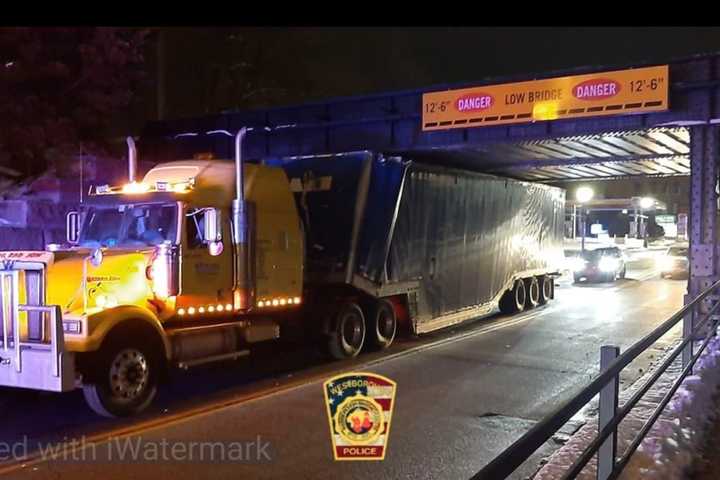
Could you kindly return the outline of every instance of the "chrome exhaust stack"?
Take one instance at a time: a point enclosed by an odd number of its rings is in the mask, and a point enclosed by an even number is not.
[[[137,169],[137,155],[136,148],[134,140],[131,136],[127,136],[126,140],[128,147],[128,179],[129,183],[135,182],[135,180]]]
[[[249,253],[249,227],[247,207],[244,196],[244,171],[242,155],[242,145],[248,129],[243,126],[235,136],[235,161],[236,197],[232,202],[232,223],[233,233],[232,238],[234,249],[234,286],[233,297],[235,309],[246,310],[251,307],[254,290],[251,280],[249,264],[250,260]]]

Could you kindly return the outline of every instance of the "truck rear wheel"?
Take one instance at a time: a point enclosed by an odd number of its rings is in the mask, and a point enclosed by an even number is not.
[[[99,355],[95,378],[90,380],[94,383],[83,386],[83,393],[86,401],[92,410],[102,416],[112,418],[129,416],[142,412],[151,404],[157,392],[160,369],[160,356],[148,342],[132,343],[126,340],[118,339],[110,339],[109,343]]]
[[[553,278],[549,276],[545,275],[546,276],[541,276],[539,281],[540,285],[540,292],[539,303],[542,305],[546,304],[552,297],[553,282]]]
[[[539,305],[540,292],[539,283],[537,277],[532,277],[525,279],[526,293],[526,308],[533,308]]]
[[[361,309],[356,303],[348,302],[341,305],[335,314],[331,327],[327,344],[327,349],[331,357],[338,360],[355,357],[360,353],[364,343],[366,332],[365,320]]]
[[[395,337],[397,329],[397,320],[394,308],[391,302],[382,299],[374,302],[368,309],[368,345],[371,349],[380,350],[387,348],[391,345]]]
[[[521,279],[517,279],[512,289],[508,290],[502,297],[500,301],[500,309],[502,313],[511,314],[520,312],[524,310],[526,301],[526,293],[525,282]]]

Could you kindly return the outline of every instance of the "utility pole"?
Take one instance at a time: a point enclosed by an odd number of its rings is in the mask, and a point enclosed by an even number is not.
[[[584,216],[582,216],[581,219],[582,236],[581,237],[581,251],[584,252],[585,250],[585,229]]]
[[[572,237],[573,241],[576,237],[577,233],[577,204],[573,204],[573,208],[572,221],[573,225]]]
[[[634,213],[633,211],[634,219],[634,230],[635,238],[638,239],[640,238],[639,217],[637,207],[634,207]]]
[[[157,104],[157,119],[162,121],[165,117],[166,93],[166,51],[165,38],[166,34],[164,28],[158,28],[156,70],[156,76],[157,84],[156,88]]]

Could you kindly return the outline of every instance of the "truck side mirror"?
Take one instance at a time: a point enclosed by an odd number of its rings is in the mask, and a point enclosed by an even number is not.
[[[221,213],[219,209],[208,208],[204,210],[204,242],[211,243],[221,241],[222,235]]]
[[[67,214],[66,219],[66,238],[68,243],[75,245],[79,242],[79,212],[75,211],[72,211]]]
[[[211,256],[217,256],[221,254],[223,250],[222,238],[222,234],[221,211],[219,209],[209,208],[204,211],[204,242],[208,245],[208,250]]]

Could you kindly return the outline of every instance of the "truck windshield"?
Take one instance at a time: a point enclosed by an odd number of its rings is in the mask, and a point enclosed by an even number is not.
[[[610,248],[606,249],[600,248],[593,250],[587,250],[582,254],[585,259],[591,262],[596,262],[600,260],[600,258],[604,256],[617,257],[619,256],[619,251],[615,249]]]
[[[174,204],[130,204],[128,205],[98,206],[88,210],[80,237],[80,246],[89,247],[141,247],[161,244],[166,241],[176,242],[177,206]]]

